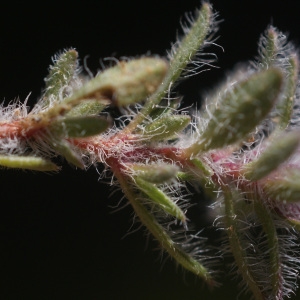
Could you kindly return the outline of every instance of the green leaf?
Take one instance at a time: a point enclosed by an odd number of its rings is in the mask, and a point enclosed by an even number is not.
[[[58,135],[61,135],[68,138],[81,138],[96,135],[104,131],[108,128],[109,122],[105,119],[100,117],[94,116],[82,116],[78,117],[70,117],[55,121],[51,126],[50,131]]]
[[[195,257],[191,254],[186,252],[185,245],[181,245],[177,241],[173,241],[171,236],[169,232],[161,225],[153,215],[145,206],[139,199],[138,195],[133,191],[133,186],[129,184],[128,179],[121,174],[116,168],[114,174],[120,183],[123,190],[126,196],[130,202],[133,207],[135,212],[144,226],[147,228],[154,237],[159,242],[161,246],[176,262],[184,268],[193,273],[200,278],[201,278],[212,287],[216,285],[216,283],[213,279],[210,271]]]
[[[191,160],[192,164],[196,167],[197,167],[198,171],[199,169],[203,175],[206,176],[210,177],[213,176],[214,173],[212,169],[207,166],[207,164],[206,164],[198,158],[194,158],[192,159]]]
[[[283,81],[283,76],[281,70],[273,68],[255,73],[248,78],[237,83],[232,88],[228,86],[219,96],[219,99],[212,112],[210,111],[211,116],[206,127],[200,136],[198,141],[186,150],[189,155],[194,155],[201,151],[206,151],[226,146],[237,142],[241,140],[255,128],[267,115],[273,107],[281,92]]]
[[[156,91],[149,98],[140,112],[126,128],[127,132],[131,132],[137,128],[137,125],[141,124],[145,117],[151,114],[151,113],[166,95],[170,88],[178,79],[182,73],[193,60],[197,53],[201,51],[201,49],[205,43],[205,40],[211,31],[213,20],[213,14],[211,6],[208,3],[204,2],[201,8],[197,13],[196,21],[194,21],[189,29],[185,28],[185,35],[181,41],[176,43],[176,44],[171,51],[170,65],[163,81],[158,87]]]
[[[191,165],[189,169],[188,175],[192,178],[189,179],[193,182],[197,182],[197,184],[199,184],[203,187],[205,187],[204,192],[207,196],[211,197],[212,199],[215,198],[215,191],[218,189],[212,179],[214,172],[206,163],[199,158],[194,158],[190,160]]]
[[[54,65],[50,66],[49,75],[45,79],[46,86],[45,91],[43,98],[39,101],[38,105],[42,105],[44,107],[48,105],[50,101],[56,101],[61,100],[68,95],[66,87],[73,79],[76,72],[78,61],[77,63],[78,54],[75,49],[70,49],[54,57]]]
[[[52,145],[53,149],[66,159],[68,162],[77,167],[81,169],[84,169],[84,164],[80,155],[75,152],[69,142],[65,141],[61,141],[57,142],[52,142]]]
[[[176,137],[176,134],[181,132],[182,130],[188,126],[191,120],[190,116],[186,115],[163,115],[163,116],[155,120],[151,123],[145,126],[144,131],[144,136],[148,137],[150,141],[155,141],[164,140]]]
[[[299,145],[300,140],[299,136],[299,132],[290,132],[288,133],[274,134],[269,138],[271,139],[268,143],[267,147],[265,148],[257,159],[245,165],[242,171],[246,179],[254,181],[258,180],[266,176],[273,171],[278,168],[278,166],[288,159],[292,155]]]
[[[279,123],[279,127],[283,129],[287,128],[290,123],[292,115],[294,104],[295,97],[298,86],[299,61],[298,57],[295,53],[289,57],[285,70],[286,72],[285,84],[282,98],[279,102],[276,107],[277,121]]]
[[[65,116],[66,117],[88,116],[97,115],[102,111],[110,104],[109,101],[103,100],[102,101],[96,100],[86,100],[82,102],[81,102],[70,110]]]
[[[163,183],[172,179],[176,177],[178,170],[179,172],[179,167],[174,165],[172,165],[165,163],[160,163],[158,164],[152,164],[146,165],[136,164],[132,164],[129,166],[134,172],[135,176],[136,176],[148,182],[154,183],[157,184]]]
[[[29,170],[40,171],[58,171],[59,167],[53,163],[40,157],[30,156],[5,155],[0,155],[0,166],[11,168],[25,169]]]
[[[167,213],[175,217],[180,220],[184,223],[186,222],[186,217],[184,213],[176,203],[161,190],[155,185],[140,178],[136,176],[137,177],[134,177],[135,182],[139,189],[145,193],[148,197],[162,209]]]
[[[268,27],[264,35],[261,36],[259,44],[259,54],[258,69],[267,69],[271,67],[280,67],[285,75],[285,78],[283,94],[277,105],[273,116],[272,116],[274,123],[277,123],[280,129],[286,129],[290,122],[294,104],[294,99],[298,84],[299,62],[298,56],[293,46],[289,43],[288,43],[285,35],[272,26]]]
[[[225,186],[223,190],[224,194],[225,214],[225,220],[227,228],[227,232],[229,240],[231,251],[234,257],[235,261],[240,273],[257,300],[262,300],[266,299],[255,278],[255,275],[252,270],[247,251],[246,252],[245,243],[243,237],[242,238],[243,231],[241,231],[238,224],[240,220],[237,217],[236,206],[235,208],[236,200],[236,196]]]
[[[280,299],[283,292],[282,277],[283,279],[282,264],[282,258],[279,247],[279,237],[277,233],[277,229],[274,222],[274,218],[271,213],[267,206],[263,205],[260,200],[254,202],[255,209],[256,215],[257,213],[258,218],[262,225],[268,245],[268,249],[273,249],[269,253],[269,258],[268,267],[270,268],[269,272],[269,276],[271,283],[272,289],[268,298],[271,299]]]
[[[169,99],[162,99],[161,102],[157,105],[155,107],[151,112],[150,115],[149,115],[152,120],[155,120],[162,116],[162,115],[171,114],[179,108],[182,98],[183,97],[179,97],[171,100]]]
[[[266,69],[270,67],[275,65],[278,62],[277,59],[280,50],[282,53],[282,46],[279,39],[279,35],[281,35],[273,26],[269,26],[271,27],[268,27],[264,34],[261,36],[259,44],[259,67],[262,68]]]
[[[178,43],[177,47],[173,47],[173,56],[170,63],[170,69],[166,77],[170,77],[170,82],[174,82],[178,79],[182,72],[186,67],[193,59],[196,54],[201,48],[204,44],[205,40],[210,32],[213,20],[213,15],[211,6],[207,3],[204,2],[201,8],[197,13],[196,21],[192,24],[191,28],[187,29],[187,33],[182,40]]]
[[[289,167],[284,170],[280,170],[277,174],[266,180],[262,183],[263,188],[267,195],[267,196],[276,201],[280,201],[284,203],[291,203],[300,202],[300,170],[296,169],[292,167]]]
[[[110,100],[115,106],[125,106],[142,101],[155,91],[161,83],[164,77],[168,67],[167,62],[163,59],[158,58],[144,57],[145,58],[136,59],[126,62],[122,61],[115,66],[104,71],[88,82],[78,90],[69,98],[64,101],[66,104],[77,100],[78,99],[103,99]]]

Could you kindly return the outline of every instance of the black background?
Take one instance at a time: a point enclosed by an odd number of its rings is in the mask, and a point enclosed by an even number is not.
[[[146,237],[142,229],[123,238],[128,232],[132,232],[132,211],[129,206],[113,214],[113,207],[122,197],[120,190],[111,196],[112,189],[109,185],[98,180],[99,176],[94,168],[86,172],[77,170],[62,162],[63,168],[59,174],[53,175],[0,169],[0,272],[3,276],[0,282],[0,299],[200,299],[235,299],[239,291],[235,281],[226,280],[221,288],[212,293],[202,286],[201,281],[175,267],[172,261],[161,259],[156,243]],[[78,51],[82,62],[87,57],[87,65],[94,74],[100,69],[99,59],[107,57],[137,56],[148,53],[164,55],[176,38],[176,32],[181,33],[179,23],[185,12],[194,10],[201,2],[196,0],[174,1],[161,0],[144,2],[112,1],[45,2],[41,5],[12,1],[1,5],[0,30],[0,100],[7,102],[19,97],[22,102],[31,92],[29,104],[34,103],[40,94],[51,58],[57,51],[74,46]],[[297,1],[254,1],[214,0],[213,5],[221,20],[217,43],[224,47],[224,52],[218,47],[211,48],[218,56],[217,68],[190,79],[179,86],[179,92],[185,95],[185,103],[199,102],[204,91],[209,90],[223,78],[226,73],[238,63],[252,59],[256,54],[257,43],[260,33],[271,23],[288,34],[291,40],[300,45],[300,21],[298,13]]]

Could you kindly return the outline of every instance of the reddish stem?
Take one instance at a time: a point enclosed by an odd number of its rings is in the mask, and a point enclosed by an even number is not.
[[[49,121],[42,117],[35,115],[28,117],[7,123],[0,123],[0,138],[10,138],[14,137],[21,138],[29,138],[31,137],[39,131],[43,130],[45,127],[49,125]]]

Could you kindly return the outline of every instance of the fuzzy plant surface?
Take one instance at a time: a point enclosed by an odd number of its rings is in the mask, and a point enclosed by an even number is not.
[[[193,15],[189,14],[183,28],[184,36],[173,45],[166,58],[151,56],[121,60],[100,72],[93,78],[84,75],[78,63],[78,52],[74,49],[67,49],[54,56],[48,75],[45,79],[45,88],[39,100],[30,111],[25,103],[11,102],[8,106],[0,105],[0,167],[13,168],[55,173],[60,170],[55,158],[62,157],[76,168],[85,169],[104,165],[102,176],[121,189],[134,210],[137,221],[141,222],[168,255],[184,269],[193,273],[209,286],[217,288],[222,282],[223,275],[220,271],[225,258],[229,262],[227,275],[237,278],[242,292],[257,300],[289,298],[297,289],[297,279],[300,266],[300,201],[299,60],[296,48],[286,40],[285,35],[272,26],[268,27],[260,38],[257,57],[246,65],[241,66],[228,75],[225,82],[208,93],[200,110],[182,107],[181,102],[182,97],[173,91],[180,80],[201,72],[205,67],[214,63],[214,57],[205,51],[214,41],[214,34],[218,26],[217,15],[208,2],[203,2],[200,9]],[[218,233],[216,240],[210,245],[200,229],[194,227],[187,214],[192,205],[190,186],[201,191],[203,198],[210,199],[208,218],[211,222],[207,226]]]

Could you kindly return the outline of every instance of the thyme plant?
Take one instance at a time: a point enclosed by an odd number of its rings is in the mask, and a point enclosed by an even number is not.
[[[214,61],[205,54],[206,48],[214,43],[214,34],[217,28],[216,15],[208,2],[204,2],[193,18],[190,14],[183,28],[185,36],[174,44],[167,57],[148,56],[120,61],[91,78],[83,75],[79,66],[76,49],[67,49],[55,56],[45,81],[45,88],[39,100],[31,110],[23,103],[13,102],[7,106],[1,105],[0,124],[0,163],[2,167],[24,169],[45,172],[57,172],[61,169],[54,161],[59,155],[78,168],[85,169],[102,164],[105,168],[101,176],[111,178],[111,183],[120,187],[133,208],[139,221],[145,226],[167,254],[183,268],[193,273],[211,287],[220,285],[222,275],[218,271],[218,264],[222,264],[223,257],[232,257],[233,263],[228,268],[232,276],[238,276],[243,292],[251,294],[254,299],[285,299],[296,291],[299,266],[300,192],[299,143],[299,94],[298,85],[299,61],[296,49],[279,30],[270,25],[260,38],[257,57],[247,65],[234,70],[222,85],[206,96],[205,102],[199,111],[181,107],[181,96],[172,91],[180,79],[195,75]],[[216,241],[218,247],[207,244],[201,230],[196,230],[186,215],[191,206],[190,194],[187,184],[199,189],[212,201],[210,206],[211,226],[221,232],[222,238]],[[118,110],[120,117],[114,118],[111,112]]]

